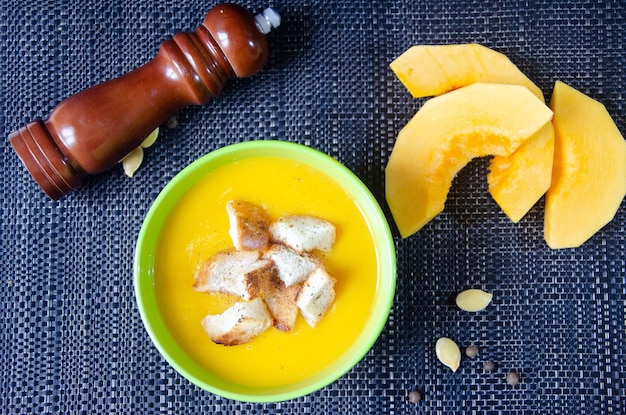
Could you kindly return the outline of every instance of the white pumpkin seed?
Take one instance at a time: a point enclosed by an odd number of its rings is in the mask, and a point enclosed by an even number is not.
[[[140,166],[143,160],[144,155],[143,148],[148,148],[154,144],[158,136],[159,132],[158,126],[137,148],[132,151],[126,156],[121,160],[124,172],[128,177],[132,178]]]
[[[122,164],[124,172],[128,177],[132,178],[137,170],[140,166],[142,162],[144,153],[142,147],[137,147],[126,156],[122,160]]]
[[[145,148],[152,146],[155,142],[158,136],[159,132],[159,127],[157,127],[140,145],[140,147]]]
[[[458,294],[456,298],[456,303],[459,308],[465,311],[472,312],[476,312],[481,310],[487,307],[490,303],[493,297],[493,294],[485,292],[479,289],[468,289]]]
[[[442,337],[437,340],[435,348],[436,354],[438,358],[444,365],[448,367],[455,372],[458,368],[460,364],[461,356],[460,350],[456,343],[452,340],[446,337]]]

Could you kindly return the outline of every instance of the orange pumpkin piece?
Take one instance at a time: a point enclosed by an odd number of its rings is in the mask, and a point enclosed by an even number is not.
[[[515,223],[519,222],[526,214],[547,191],[551,183],[554,149],[554,129],[551,122],[546,124],[509,156],[495,156],[491,161],[489,167],[490,171],[487,177],[490,193],[496,202],[510,219]]]
[[[544,103],[543,92],[525,75],[504,54],[479,44],[452,44],[450,45],[417,45],[410,48],[397,58],[390,65],[391,69],[414,97],[422,97],[435,96],[475,83],[492,83],[524,85]]]
[[[626,193],[626,142],[604,105],[558,80],[555,85],[550,105],[554,112],[555,148],[552,183],[546,194],[544,233],[544,237],[549,246],[554,249],[578,247],[613,219]]]
[[[454,177],[472,158],[490,155],[509,156],[552,119],[552,111],[523,86],[516,85],[476,83],[428,100],[417,113],[400,132],[386,167],[386,197],[395,221],[402,237],[407,237],[416,232],[443,210],[446,199]]]

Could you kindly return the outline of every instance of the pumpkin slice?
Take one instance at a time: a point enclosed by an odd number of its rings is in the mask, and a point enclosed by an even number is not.
[[[527,88],[517,85],[490,84],[476,83],[428,100],[418,112],[400,132],[386,167],[386,197],[394,219],[402,237],[407,237],[416,232],[443,210],[446,199],[454,177],[472,158],[490,155],[508,156],[552,119],[552,111],[532,94]]]
[[[489,191],[493,198],[513,223],[518,223],[535,204],[546,192],[550,186],[551,182],[554,148],[554,129],[551,122],[546,124],[509,156],[495,156],[490,163],[488,177]]]
[[[557,80],[550,104],[554,112],[555,142],[555,150],[552,183],[546,194],[544,237],[548,245],[554,249],[579,247],[613,218],[626,194],[626,142],[605,107],[599,102]]]
[[[503,54],[478,44],[457,44],[455,45],[419,45],[411,47],[390,64],[391,69],[414,97],[421,97],[436,96],[473,83],[486,83],[515,84],[525,86],[544,103],[543,92]]]

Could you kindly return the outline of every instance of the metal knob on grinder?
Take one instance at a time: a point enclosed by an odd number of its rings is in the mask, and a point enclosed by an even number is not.
[[[178,33],[162,44],[155,58],[146,64],[122,76],[84,90],[66,99],[57,105],[46,120],[35,120],[10,135],[9,141],[31,175],[49,197],[55,200],[82,186],[85,176],[100,173],[111,168],[136,147],[157,127],[163,123],[175,112],[188,105],[201,105],[220,94],[226,82],[231,79],[249,77],[262,70],[268,58],[268,47],[265,34],[280,24],[280,16],[271,8],[256,16],[236,4],[220,4],[211,9],[199,27],[193,33]]]

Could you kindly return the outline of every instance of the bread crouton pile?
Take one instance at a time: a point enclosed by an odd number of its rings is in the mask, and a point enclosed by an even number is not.
[[[326,271],[323,264],[313,252],[329,252],[335,243],[336,229],[332,223],[314,216],[294,215],[284,216],[273,221],[262,207],[246,201],[230,200],[226,206],[230,224],[229,234],[233,243],[233,247],[217,253],[200,266],[195,274],[193,288],[198,291],[229,294],[239,297],[239,301],[219,315],[208,315],[202,319],[202,326],[213,342],[229,346],[247,343],[273,325],[281,331],[288,332],[294,328],[298,314],[302,315],[308,325],[314,328],[327,312],[335,299],[334,280]]]

